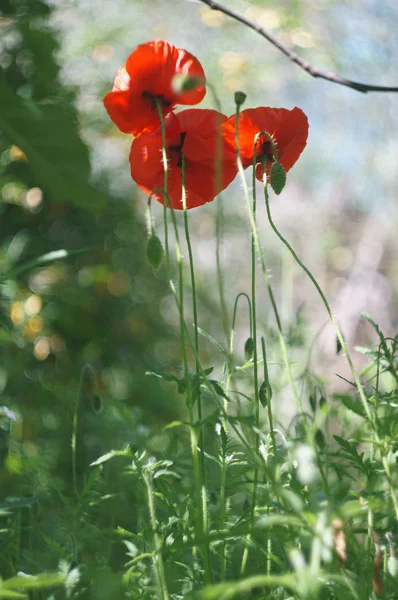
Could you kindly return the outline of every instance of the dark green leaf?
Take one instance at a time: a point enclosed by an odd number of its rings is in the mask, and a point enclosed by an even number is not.
[[[341,394],[334,394],[333,397],[341,401],[345,407],[356,414],[360,415],[361,417],[366,418],[366,414],[363,406],[361,401],[353,396]]]
[[[58,200],[68,201],[85,208],[98,210],[104,206],[105,197],[90,185],[90,165],[88,149],[79,136],[75,115],[71,110],[54,103],[41,104],[23,99],[12,89],[7,84],[4,78],[0,74],[0,128],[11,143],[17,145],[27,156],[29,163],[33,169],[40,185],[50,190]]]

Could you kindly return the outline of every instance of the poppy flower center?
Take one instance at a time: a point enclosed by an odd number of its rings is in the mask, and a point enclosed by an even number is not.
[[[265,159],[268,163],[268,161],[272,161],[274,160],[273,151],[272,145],[269,139],[261,140],[260,138],[260,151],[257,155],[257,162],[261,162]]]
[[[180,144],[178,145],[173,145],[168,147],[168,150],[176,154],[177,160],[177,167],[182,167],[182,150],[186,135],[186,132],[182,132],[181,134],[180,132]]]
[[[169,107],[173,104],[163,96],[165,95],[156,95],[151,93],[147,91],[142,92],[142,97],[150,102],[153,109],[157,108],[156,107],[156,100],[159,100],[164,107]]]

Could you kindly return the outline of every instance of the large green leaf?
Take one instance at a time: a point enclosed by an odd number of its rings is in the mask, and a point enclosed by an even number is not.
[[[50,190],[57,199],[72,202],[84,208],[99,209],[104,205],[105,196],[90,186],[90,166],[88,149],[79,136],[74,112],[67,106],[55,103],[37,103],[21,98],[14,90],[9,87],[0,73],[0,128],[10,142],[18,146],[27,156],[41,186]]]

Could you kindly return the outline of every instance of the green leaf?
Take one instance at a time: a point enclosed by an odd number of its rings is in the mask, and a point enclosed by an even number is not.
[[[363,407],[362,402],[358,399],[349,395],[339,394],[333,394],[333,397],[341,401],[346,408],[364,418],[367,416]]]
[[[186,425],[190,425],[188,423],[181,421],[177,421],[177,420],[171,422],[164,427],[164,430],[174,429],[174,428]]]
[[[214,389],[217,394],[222,397],[228,401],[230,400],[220,384],[215,380],[209,380],[209,382]]]
[[[236,581],[225,582],[207,586],[194,597],[199,600],[231,600],[236,597],[247,598],[252,597],[252,590],[256,588],[267,587],[275,588],[283,586],[293,591],[297,586],[296,578],[292,575],[265,575],[261,574],[252,576]]]
[[[57,573],[44,573],[36,576],[26,575],[19,575],[2,582],[2,586],[1,593],[5,590],[27,590],[42,589],[44,588],[62,585],[65,579],[64,575]]]
[[[98,459],[90,464],[90,466],[96,466],[104,463],[108,461],[114,457],[121,456],[131,456],[131,452],[129,450],[119,451],[112,450],[98,458]]]
[[[226,358],[227,360],[231,359],[228,351],[210,334],[202,329],[202,328],[198,327],[198,332],[209,340]]]
[[[321,450],[325,448],[326,442],[325,437],[322,431],[323,430],[317,429],[315,435],[315,441],[317,445]]]
[[[0,599],[22,600],[27,600],[27,596],[18,592],[13,591],[9,590],[4,590],[0,589]]]
[[[366,472],[366,469],[363,460],[363,455],[359,455],[355,445],[335,434],[333,437],[342,450],[346,452],[351,460],[357,465],[360,470]]]
[[[81,207],[93,210],[100,210],[105,205],[105,196],[90,185],[90,165],[88,148],[80,138],[74,112],[63,106],[52,103],[36,103],[22,98],[12,89],[7,84],[0,71],[0,128],[10,142],[16,145],[24,152],[42,187],[50,190],[58,200],[71,202]]]
[[[63,249],[52,251],[19,265],[17,265],[4,274],[0,275],[0,281],[5,281],[14,278],[24,272],[48,263],[78,255],[85,253],[91,250],[93,248],[81,248],[83,249],[69,250]]]
[[[338,355],[342,350],[342,345],[339,337],[336,336],[336,354]],[[344,336],[342,336],[343,338],[344,340]]]
[[[274,161],[272,165],[270,173],[270,183],[273,190],[275,194],[279,195],[285,187],[286,183],[286,174],[282,165],[278,161]]]
[[[178,384],[180,384],[181,380],[175,376],[162,372],[158,372],[148,371],[144,374],[148,376],[153,376],[166,381],[170,382],[174,382]]]
[[[39,496],[36,495],[28,498],[10,497],[5,499],[5,501],[0,504],[0,510],[7,510],[5,511],[22,508],[29,507],[39,502]]]

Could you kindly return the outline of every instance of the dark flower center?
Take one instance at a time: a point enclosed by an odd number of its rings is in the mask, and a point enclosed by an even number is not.
[[[165,107],[169,107],[173,104],[162,95],[155,95],[147,91],[145,91],[141,94],[143,98],[150,101],[153,109],[157,108],[156,107],[156,100],[159,100],[161,104]]]
[[[264,140],[263,142],[260,138],[260,152],[257,156],[257,162],[261,162],[265,159],[267,162],[270,161],[274,162],[273,150],[272,145],[269,139]]]
[[[182,132],[181,134],[180,132],[180,143],[179,145],[171,146],[170,145],[167,150],[177,152],[178,154],[177,166],[181,168],[182,166],[182,150],[186,135],[186,132]]]

